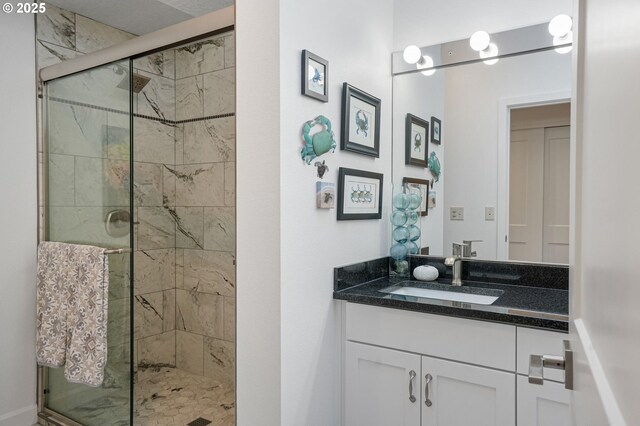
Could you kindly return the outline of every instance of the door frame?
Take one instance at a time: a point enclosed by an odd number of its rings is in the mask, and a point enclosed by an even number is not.
[[[516,109],[572,102],[572,92],[568,91],[551,92],[517,97],[501,98],[498,103],[498,171],[496,229],[496,260],[501,261],[509,261],[509,243],[507,237],[509,233],[509,192],[510,152],[511,110]]]

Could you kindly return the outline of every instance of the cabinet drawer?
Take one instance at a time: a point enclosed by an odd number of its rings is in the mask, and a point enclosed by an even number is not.
[[[372,344],[432,356],[515,372],[516,364],[515,360],[516,330],[515,326],[429,314],[372,306],[347,303],[346,310],[346,340]]]
[[[529,359],[529,355],[550,355],[563,356],[563,340],[568,338],[568,334],[517,327],[517,374],[528,375]],[[564,383],[564,371],[546,368],[544,370],[544,379],[556,381]]]

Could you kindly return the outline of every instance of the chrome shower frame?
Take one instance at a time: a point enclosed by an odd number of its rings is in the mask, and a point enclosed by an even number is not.
[[[37,79],[37,96],[36,100],[37,114],[38,185],[38,242],[48,240],[48,216],[46,208],[48,199],[47,176],[48,157],[46,139],[46,115],[44,98],[45,84],[50,81],[94,68],[116,61],[141,57],[200,39],[230,31],[235,30],[235,6],[230,6],[139,37],[108,48],[44,68],[39,71]],[[47,387],[47,368],[37,366],[37,408],[39,425],[72,426],[84,426],[61,414],[46,407],[45,403]]]

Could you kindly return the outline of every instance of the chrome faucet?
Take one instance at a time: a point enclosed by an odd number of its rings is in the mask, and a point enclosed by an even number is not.
[[[468,258],[469,257],[477,257],[477,252],[473,251],[472,244],[475,242],[483,242],[483,240],[463,240],[462,257]]]
[[[452,257],[447,257],[444,262],[446,266],[451,266],[453,276],[451,284],[453,286],[461,286],[462,282],[461,277],[463,252],[464,248],[468,244],[460,243],[453,243]]]

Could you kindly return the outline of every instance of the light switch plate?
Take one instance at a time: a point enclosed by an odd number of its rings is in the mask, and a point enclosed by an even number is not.
[[[489,206],[485,206],[485,221],[494,221],[495,219],[495,207]]]
[[[464,219],[464,207],[450,207],[450,220],[463,221]]]

